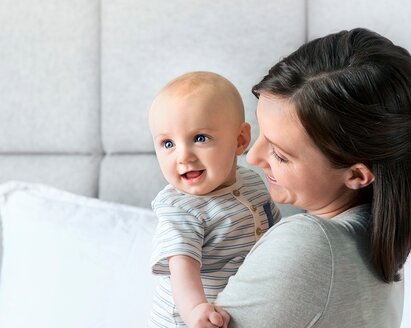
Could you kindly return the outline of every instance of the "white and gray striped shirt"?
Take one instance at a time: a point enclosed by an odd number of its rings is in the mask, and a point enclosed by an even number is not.
[[[234,275],[248,253],[255,243],[267,229],[280,219],[280,212],[272,201],[263,181],[258,174],[247,168],[237,167],[236,181],[232,186],[201,196],[185,194],[168,185],[156,197],[152,204],[153,209],[158,217],[159,221],[153,243],[154,249],[151,260],[151,264],[153,273],[161,276],[160,282],[155,294],[149,327],[186,327],[178,313],[172,298],[169,274],[168,258],[175,255],[187,255],[201,262],[201,276],[205,294],[209,302],[213,302],[219,292],[223,290],[230,276]]]

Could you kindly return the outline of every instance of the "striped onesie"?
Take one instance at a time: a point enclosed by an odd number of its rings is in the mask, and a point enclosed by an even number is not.
[[[160,281],[155,293],[149,327],[186,327],[177,311],[172,296],[168,263],[168,258],[175,255],[187,255],[201,262],[201,277],[206,297],[211,304],[226,285],[230,276],[234,275],[248,253],[255,243],[267,229],[280,219],[280,212],[272,200],[260,176],[249,168],[237,167],[236,182],[231,186],[200,196],[182,193],[170,185],[166,186],[157,196],[151,204],[159,220],[153,242],[154,249],[151,259],[152,272],[160,277]]]

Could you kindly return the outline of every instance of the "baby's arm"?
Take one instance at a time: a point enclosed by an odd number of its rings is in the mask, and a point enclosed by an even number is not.
[[[200,263],[196,260],[188,256],[182,255],[177,255],[169,258],[169,266],[171,274],[171,284],[173,297],[180,315],[186,324],[191,328],[198,327],[198,328],[215,327],[227,327],[229,318],[215,311],[214,306],[207,301],[200,276]]]

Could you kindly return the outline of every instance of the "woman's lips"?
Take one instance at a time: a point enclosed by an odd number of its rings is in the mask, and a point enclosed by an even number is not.
[[[269,175],[266,175],[266,179],[271,183],[277,183],[277,180],[273,177]]]

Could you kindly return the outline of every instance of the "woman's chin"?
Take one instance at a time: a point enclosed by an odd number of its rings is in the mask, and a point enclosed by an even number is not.
[[[274,191],[273,189],[275,188],[270,188],[270,195],[273,201],[280,204],[292,204],[288,195],[284,192],[279,191],[276,187]]]

